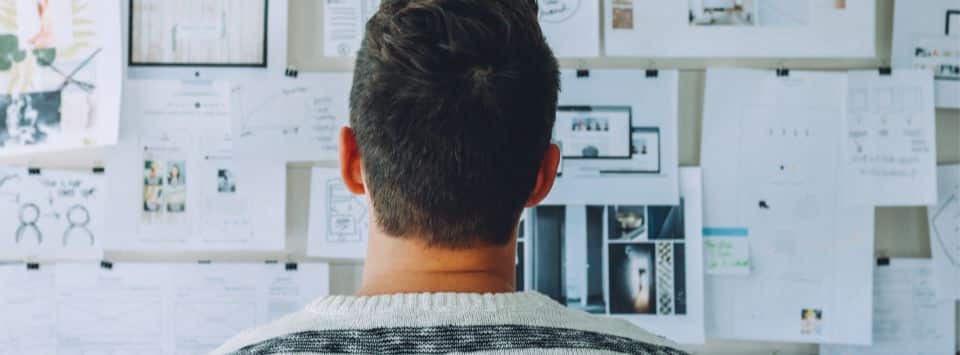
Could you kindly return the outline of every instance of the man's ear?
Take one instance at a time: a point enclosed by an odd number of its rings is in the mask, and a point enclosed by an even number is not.
[[[362,158],[352,129],[348,127],[343,127],[340,132],[339,160],[341,173],[342,178],[348,190],[355,194],[361,195],[366,193],[363,177],[362,165]]]
[[[555,144],[550,144],[545,154],[538,172],[535,186],[527,202],[525,207],[534,207],[546,198],[551,190],[555,181],[556,176],[561,157],[559,147]]]

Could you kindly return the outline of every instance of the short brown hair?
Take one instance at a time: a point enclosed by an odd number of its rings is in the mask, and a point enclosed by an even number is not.
[[[386,0],[367,25],[364,42],[358,54],[350,102],[351,122],[362,157],[367,187],[382,230],[395,237],[423,236],[430,245],[459,248],[480,244],[501,245],[509,241],[519,215],[535,184],[536,177],[549,144],[556,113],[559,78],[558,64],[542,33],[537,20],[538,10],[535,0]]]

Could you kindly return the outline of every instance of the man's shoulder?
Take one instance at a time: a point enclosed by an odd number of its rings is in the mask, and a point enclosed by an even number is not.
[[[558,304],[545,302],[541,305],[531,307],[439,307],[427,310],[407,309],[371,314],[351,314],[324,312],[310,308],[238,335],[212,354],[244,355],[292,353],[314,354],[333,353],[386,353],[391,344],[402,344],[406,353],[437,353],[437,349],[454,353],[481,352],[487,349],[526,351],[576,349],[581,353],[592,353],[586,350],[594,350],[599,353],[652,354],[681,354],[670,341],[647,332],[622,319],[592,315],[564,307]],[[432,351],[412,351],[411,347],[421,347]],[[523,303],[522,306],[530,306],[535,303]]]

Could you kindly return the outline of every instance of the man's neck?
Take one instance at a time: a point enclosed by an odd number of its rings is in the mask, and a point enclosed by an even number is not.
[[[368,296],[408,293],[430,293],[447,292],[470,293],[500,293],[513,292],[515,283],[515,266],[516,241],[512,240],[504,246],[482,246],[455,250],[443,248],[429,247],[418,238],[396,238],[376,232],[371,228],[370,237],[363,277],[363,284],[357,295]]]

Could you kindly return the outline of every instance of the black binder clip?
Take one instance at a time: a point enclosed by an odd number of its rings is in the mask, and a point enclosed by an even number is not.
[[[102,269],[111,270],[113,269],[113,263],[109,261],[104,260],[100,262],[100,266]]]
[[[789,77],[790,73],[790,70],[786,68],[778,68],[777,67],[776,72],[777,77]]]
[[[286,69],[284,75],[287,77],[293,78],[297,78],[299,74],[299,71],[296,69],[292,67],[290,67]]]
[[[576,73],[577,78],[589,78],[590,76],[590,71],[587,69],[578,69]]]
[[[877,70],[879,71],[879,75],[884,76],[890,76],[892,73],[892,69],[889,67],[881,67]]]
[[[877,260],[877,266],[889,266],[891,262],[889,257],[879,257]]]
[[[91,169],[94,174],[101,174],[105,173],[105,168],[103,167],[95,167]]]
[[[39,270],[40,266],[39,263],[27,263],[26,266],[27,270]]]
[[[28,175],[40,175],[41,173],[41,169],[39,168],[28,168]]]
[[[295,262],[289,262],[285,264],[285,270],[288,271],[297,271],[298,269],[298,264]]]
[[[655,69],[649,69],[645,71],[646,78],[658,78],[659,74],[659,71]]]

